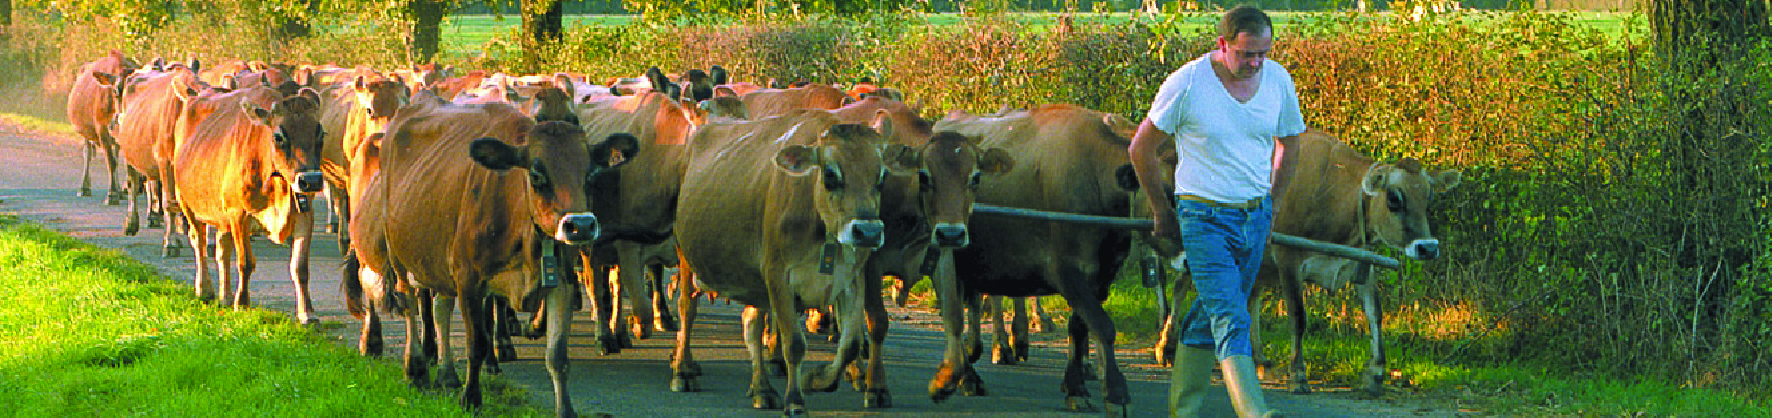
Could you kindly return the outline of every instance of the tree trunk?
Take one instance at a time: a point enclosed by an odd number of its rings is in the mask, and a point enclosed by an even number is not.
[[[9,40],[11,31],[12,19],[12,0],[0,0],[0,45],[5,45]]]
[[[286,41],[294,39],[307,37],[312,34],[312,26],[304,16],[283,16],[278,19],[278,27],[275,34],[279,40]],[[311,0],[301,0],[302,7],[310,13],[315,12],[316,4]]]
[[[546,44],[556,42],[563,38],[563,9],[561,0],[523,0],[521,8],[523,30],[530,35],[535,44]]]
[[[439,51],[440,39],[440,24],[447,10],[447,0],[413,0],[408,5],[408,14],[414,22],[409,34],[410,39],[411,57],[415,64],[430,63]]]

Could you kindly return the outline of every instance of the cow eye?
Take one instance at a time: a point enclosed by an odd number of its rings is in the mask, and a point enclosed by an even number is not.
[[[1402,212],[1405,208],[1403,197],[1400,193],[1393,189],[1387,192],[1387,206],[1390,211],[1395,212]]]
[[[932,182],[930,174],[926,171],[919,171],[918,175],[919,179],[919,184],[924,188],[928,188],[932,187]]]
[[[824,187],[828,190],[836,191],[843,188],[844,184],[839,174],[835,170],[825,169],[823,172],[823,179]]]
[[[287,146],[288,142],[287,136],[280,131],[278,131],[273,133],[273,140],[275,145],[279,147]]]
[[[528,170],[532,186],[540,188],[547,186],[548,184],[547,176],[539,170],[532,169]]]
[[[982,172],[973,172],[969,180],[968,187],[976,189],[979,185],[982,178]]]

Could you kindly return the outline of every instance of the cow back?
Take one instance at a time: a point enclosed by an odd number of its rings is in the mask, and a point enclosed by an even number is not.
[[[758,90],[741,96],[746,106],[746,113],[753,119],[758,119],[781,115],[796,109],[838,109],[846,103],[847,96],[845,92],[829,85],[817,84],[810,84],[803,87],[787,89],[768,89]]]

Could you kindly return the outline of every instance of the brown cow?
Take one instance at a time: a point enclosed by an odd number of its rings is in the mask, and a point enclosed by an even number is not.
[[[1296,149],[1286,149],[1276,179],[1277,200],[1273,232],[1356,247],[1385,246],[1401,250],[1406,256],[1425,262],[1439,256],[1439,241],[1432,233],[1428,218],[1437,194],[1460,184],[1461,174],[1458,170],[1429,170],[1411,157],[1386,165],[1363,155],[1328,133],[1312,130],[1300,135]],[[1370,278],[1372,267],[1355,261],[1289,247],[1269,244],[1249,305],[1255,307],[1263,288],[1279,287],[1292,323],[1291,389],[1297,393],[1309,393],[1302,342],[1305,325],[1302,284],[1308,282],[1333,290],[1350,284],[1355,285],[1368,319],[1372,356],[1360,377],[1365,390],[1379,393],[1388,375],[1381,332],[1382,310],[1375,290],[1377,283]],[[1175,343],[1172,337],[1176,319],[1172,318],[1164,325],[1164,339],[1154,348],[1161,354],[1172,355]],[[1259,339],[1253,341],[1258,364],[1267,364]],[[1260,309],[1252,310],[1253,327],[1259,324]]]
[[[972,219],[974,245],[954,254],[956,285],[975,308],[978,295],[1031,296],[1062,294],[1073,310],[1070,331],[1072,352],[1062,385],[1068,407],[1074,410],[1092,409],[1083,383],[1088,377],[1084,365],[1091,333],[1102,348],[1103,378],[1109,415],[1128,415],[1130,398],[1125,379],[1114,356],[1115,326],[1101,305],[1130,246],[1130,232],[1067,224],[988,217]],[[1130,170],[1127,133],[1132,125],[1126,118],[1069,105],[1047,105],[994,118],[950,116],[935,125],[937,131],[948,130],[983,138],[982,145],[1009,150],[1017,164],[1011,172],[984,180],[979,189],[977,201],[994,205],[1103,216],[1126,216],[1130,210],[1130,193],[1118,179]],[[949,356],[931,386],[932,396],[939,400],[966,384],[981,384],[969,370],[969,359],[956,359],[958,342],[950,339]],[[944,309],[944,325],[951,330],[959,327],[958,314]]]
[[[176,131],[186,100],[209,89],[198,81],[192,68],[175,64],[164,72],[155,72],[134,77],[126,88],[123,111],[116,116],[118,150],[128,165],[130,187],[137,192],[130,193],[130,207],[125,229],[125,235],[134,235],[138,230],[140,199],[142,192],[149,194],[150,202],[148,209],[149,227],[156,226],[162,218],[177,221],[179,212],[171,182],[173,157],[178,145]],[[167,222],[163,232],[163,257],[177,256],[175,240],[176,223]]]
[[[347,183],[350,176],[348,169],[361,143],[374,134],[383,132],[397,110],[410,102],[409,90],[397,79],[384,79],[372,73],[356,75],[349,83],[331,89],[321,120],[326,132],[332,133],[336,140],[327,141],[322,152],[322,168],[328,187],[328,200],[333,210],[328,225],[330,231],[337,232],[341,248],[348,247],[350,240],[347,225],[351,209]]]
[[[255,265],[249,239],[258,227],[265,227],[274,243],[292,243],[291,275],[297,289],[297,317],[304,324],[319,322],[307,290],[307,255],[312,223],[309,200],[324,184],[318,167],[323,133],[318,122],[319,96],[312,89],[303,89],[299,95],[284,98],[273,90],[261,86],[210,97],[219,107],[193,129],[177,148],[172,166],[178,202],[189,224],[189,236],[197,254],[197,280],[200,291],[206,288],[207,228],[216,228],[220,236],[217,247],[223,299],[240,308],[250,304],[248,284]],[[230,287],[226,266],[220,263],[231,256],[239,277],[237,290]]]
[[[633,313],[628,327],[640,338],[649,338],[656,317],[640,289],[644,289],[643,262],[637,261],[656,251],[661,240],[671,233],[679,187],[688,160],[686,143],[706,117],[705,113],[683,102],[671,99],[664,93],[648,91],[635,96],[608,97],[595,101],[579,111],[579,120],[590,138],[626,132],[636,137],[642,150],[635,163],[646,170],[626,170],[604,179],[606,187],[619,187],[623,194],[607,208],[597,208],[613,241],[600,243],[594,248],[581,248],[581,256],[588,271],[610,264],[621,264],[620,279]],[[619,313],[619,302],[609,296],[606,280],[594,280],[586,284],[594,301],[612,301],[598,304],[593,309],[600,326],[596,333],[598,348],[604,354],[619,352],[628,333],[615,318]]]
[[[747,305],[745,340],[754,364],[750,394],[754,408],[783,408],[791,416],[805,413],[801,381],[817,390],[832,391],[858,352],[868,295],[864,268],[871,251],[885,243],[884,223],[880,218],[882,183],[889,174],[908,174],[916,165],[916,154],[903,145],[889,145],[876,131],[860,124],[842,124],[829,112],[810,109],[721,129],[702,129],[691,143],[692,162],[684,176],[675,226],[680,254],[703,288]],[[827,367],[801,375],[805,343],[794,323],[799,310],[834,304],[843,318],[837,359]],[[781,338],[790,374],[784,400],[772,389],[763,366],[759,309],[766,310]],[[733,244],[734,239],[758,239],[757,245]],[[684,317],[682,336],[689,333],[691,317]],[[678,369],[678,379],[694,378]]]
[[[70,90],[67,105],[67,115],[76,132],[85,139],[85,159],[79,196],[91,196],[90,166],[93,156],[99,149],[104,152],[108,167],[109,187],[105,201],[105,205],[119,205],[125,192],[118,187],[117,170],[118,151],[111,124],[114,115],[120,106],[120,95],[125,84],[123,79],[141,66],[117,50],[112,50],[109,55],[82,65],[79,74]]]
[[[753,119],[760,119],[784,114],[791,110],[804,108],[819,109],[837,109],[847,104],[845,92],[825,84],[810,84],[806,86],[787,89],[769,89],[759,90],[740,96],[746,105],[746,113]]]
[[[586,183],[599,173],[624,163],[637,149],[632,137],[618,136],[589,145],[578,127],[559,121],[537,123],[506,103],[439,106],[423,103],[402,109],[380,144],[380,171],[363,190],[350,227],[357,238],[352,245],[353,256],[383,277],[404,278],[405,283],[457,299],[468,332],[469,362],[461,403],[470,408],[480,405],[479,372],[490,351],[486,322],[491,315],[481,307],[488,294],[503,294],[528,311],[538,311],[545,301],[549,321],[548,368],[554,379],[557,415],[575,416],[565,384],[567,363],[565,337],[576,292],[571,264],[553,265],[555,254],[598,238],[600,225],[589,211],[593,199],[613,197],[614,189],[587,193]],[[415,385],[428,382],[427,366],[414,355],[414,344],[408,344],[406,372]],[[408,316],[408,335],[420,335],[415,318]]]

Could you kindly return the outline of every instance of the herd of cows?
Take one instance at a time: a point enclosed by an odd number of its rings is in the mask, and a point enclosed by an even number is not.
[[[748,395],[754,407],[804,415],[806,390],[831,390],[846,378],[862,389],[867,407],[891,407],[881,352],[888,327],[882,278],[931,279],[945,328],[946,354],[928,389],[933,399],[985,393],[972,365],[980,354],[980,296],[1063,296],[1071,308],[1071,355],[1062,384],[1068,408],[1092,408],[1085,382],[1091,337],[1100,347],[1105,408],[1122,415],[1131,399],[1114,355],[1115,328],[1102,303],[1141,231],[973,214],[973,203],[1122,218],[1145,212],[1126,149],[1136,124],[1122,116],[1059,103],[977,116],[956,110],[932,121],[901,92],[862,83],[847,91],[825,84],[765,85],[730,81],[722,68],[591,81],[574,74],[517,77],[428,66],[391,70],[234,61],[212,66],[156,60],[143,65],[116,51],[84,66],[68,97],[68,118],[87,142],[81,195],[90,195],[91,158],[102,149],[111,174],[106,204],[130,200],[126,235],[140,232],[140,218],[164,231],[163,255],[194,249],[198,297],[236,306],[251,304],[246,285],[256,266],[248,238],[258,234],[291,246],[299,322],[317,322],[305,279],[316,197],[324,191],[347,259],[346,304],[364,322],[361,351],[381,353],[380,314],[405,315],[408,339],[404,368],[415,385],[462,385],[461,404],[477,406],[482,363],[496,363],[494,339],[545,334],[558,415],[575,416],[567,389],[565,331],[586,295],[597,320],[596,345],[607,354],[656,330],[677,332],[670,390],[697,391],[700,369],[690,348],[698,293],[746,304],[743,335],[754,366]],[[1274,231],[1351,246],[1388,244],[1426,261],[1439,253],[1427,220],[1435,192],[1458,184],[1458,171],[1430,171],[1412,159],[1386,164],[1364,157],[1328,134],[1312,130],[1280,160],[1292,181],[1279,204]],[[1301,282],[1359,285],[1375,342],[1368,385],[1382,384],[1384,361],[1370,267],[1349,260],[1273,246],[1258,286],[1282,289],[1294,327],[1292,383],[1303,391]],[[802,367],[807,345],[798,318],[808,309],[826,309],[835,319],[836,359],[821,367]],[[457,381],[446,332],[457,308],[468,332],[466,380]],[[772,388],[770,360],[785,359],[786,388]],[[678,265],[673,297],[659,281],[662,265]],[[512,326],[511,311],[535,312],[533,323]],[[676,319],[667,313],[667,298],[675,298]],[[1173,243],[1150,242],[1149,248],[1174,249]],[[209,277],[212,243],[217,277]],[[434,363],[440,382],[428,381]]]

